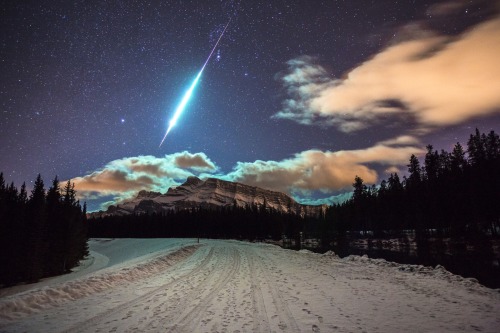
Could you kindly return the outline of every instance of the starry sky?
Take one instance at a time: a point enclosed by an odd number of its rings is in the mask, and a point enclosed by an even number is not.
[[[0,169],[8,182],[31,185],[39,172],[47,184],[57,175],[60,180],[74,180],[79,195],[92,211],[134,196],[141,189],[162,192],[185,181],[188,176],[216,177],[289,193],[302,203],[330,203],[343,198],[357,174],[370,184],[378,183],[392,171],[404,175],[410,154],[423,155],[427,144],[450,151],[456,142],[464,143],[477,126],[481,131],[500,130],[500,0],[409,1],[363,0],[328,1],[312,0],[134,1],[6,1],[0,7]],[[186,108],[162,146],[158,147],[175,109],[202,66],[229,20],[230,24],[203,73]]]

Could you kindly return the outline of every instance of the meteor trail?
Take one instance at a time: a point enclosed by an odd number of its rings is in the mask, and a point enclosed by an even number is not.
[[[168,128],[159,146],[160,148],[168,134],[175,125],[177,121],[187,104],[205,68],[218,45],[228,26],[231,21],[231,18],[224,28],[223,32],[221,34],[216,43],[202,67],[189,88],[182,99],[180,103],[177,107],[171,120],[170,120]]]

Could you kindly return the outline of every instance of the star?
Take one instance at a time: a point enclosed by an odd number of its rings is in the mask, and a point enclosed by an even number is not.
[[[380,180],[385,178],[385,157],[369,155],[383,143],[398,151],[433,144],[436,149],[446,149],[458,141],[464,144],[476,126],[482,131],[500,128],[499,102],[491,86],[497,86],[496,61],[475,61],[477,55],[491,55],[497,43],[485,48],[483,40],[499,39],[497,1],[472,0],[370,1],[361,5],[359,1],[288,1],[268,0],[211,2],[186,1],[150,6],[146,0],[118,2],[104,6],[88,1],[72,7],[70,14],[49,0],[34,6],[21,2],[6,2],[0,42],[4,51],[0,64],[0,103],[1,109],[0,168],[18,188],[25,180],[29,185],[39,172],[47,182],[57,174],[61,180],[83,176],[81,166],[91,173],[125,157],[150,156],[163,157],[185,151],[205,154],[217,167],[217,175],[258,181],[261,187],[296,190],[295,200],[311,188],[320,188],[315,197],[327,196],[350,187],[357,171],[368,170]],[[158,145],[181,98],[230,18],[232,20],[209,62],[179,127],[162,151]],[[335,163],[318,169],[318,176],[295,179],[303,170],[290,167],[329,158]],[[460,106],[452,95],[464,100],[476,95],[482,97],[467,110],[433,113],[430,108],[453,103],[453,109]],[[328,173],[351,155],[367,159],[357,169]],[[440,85],[440,94],[434,94],[432,87],[442,81],[452,83],[451,73],[460,77],[467,72],[473,85]],[[405,170],[406,156],[398,156],[401,170]],[[477,45],[481,50],[468,53],[468,45]],[[462,62],[461,45],[470,61]],[[413,74],[419,89],[412,89]],[[467,93],[452,93],[463,86]],[[429,120],[439,120],[439,127]],[[482,74],[491,79],[481,81]],[[488,91],[492,98],[483,98]]]

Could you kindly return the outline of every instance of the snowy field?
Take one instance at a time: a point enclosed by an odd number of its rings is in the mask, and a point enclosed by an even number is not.
[[[1,290],[0,307],[0,332],[477,332],[500,332],[500,291],[483,287],[473,280],[453,275],[441,268],[434,269],[418,266],[402,265],[355,256],[340,259],[331,254],[323,255],[282,249],[277,246],[230,241],[203,240],[197,245],[195,240],[177,239],[123,240],[95,240],[91,242],[92,257],[76,272],[33,285]]]

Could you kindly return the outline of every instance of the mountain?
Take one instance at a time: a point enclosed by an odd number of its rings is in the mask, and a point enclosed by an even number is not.
[[[242,207],[255,205],[260,206],[264,205],[268,208],[272,208],[282,212],[298,214],[302,216],[318,216],[325,211],[326,205],[313,206],[299,204],[294,199],[283,193],[264,189],[239,183],[210,178],[202,180],[196,177],[188,177],[187,181],[182,185],[169,189],[164,195],[158,192],[140,191],[133,200],[110,207],[106,210],[88,214],[93,217],[112,215],[146,214],[163,212],[169,210],[179,210],[197,207],[206,208],[236,205]]]

